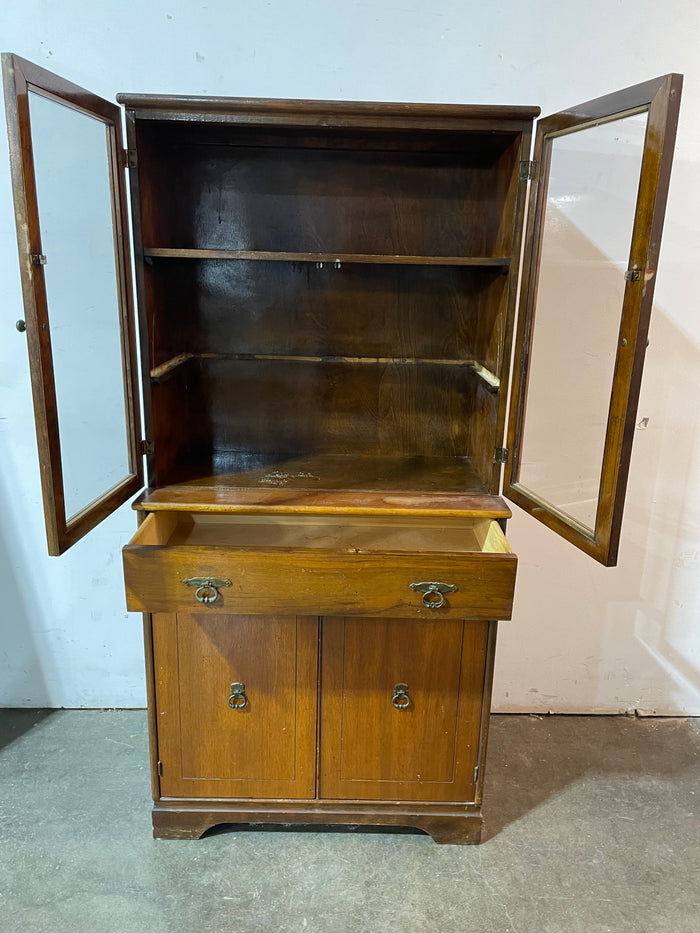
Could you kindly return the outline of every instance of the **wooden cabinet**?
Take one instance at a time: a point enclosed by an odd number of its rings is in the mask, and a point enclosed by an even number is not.
[[[19,245],[49,547],[58,555],[141,487],[145,457],[147,486],[135,503],[141,525],[123,555],[128,608],[145,613],[156,835],[196,836],[217,822],[336,822],[418,826],[442,841],[478,841],[496,622],[511,618],[517,564],[503,533],[510,512],[500,492],[605,565],[615,562],[681,87],[679,75],[666,76],[539,121],[531,153],[535,107],[428,105],[123,95],[128,145],[121,143],[121,109],[19,58],[4,56]],[[131,200],[144,422],[140,427],[126,200],[127,174]],[[122,349],[116,380],[95,378],[111,344]],[[88,434],[96,468],[86,477],[80,439]],[[77,144],[56,154],[56,134]],[[554,398],[557,410],[542,417],[542,400]],[[95,353],[86,352],[85,331],[96,334]],[[509,411],[510,351],[516,360]]]

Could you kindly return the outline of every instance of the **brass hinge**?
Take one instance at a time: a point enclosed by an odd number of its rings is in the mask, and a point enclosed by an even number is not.
[[[625,271],[624,277],[626,281],[637,281],[641,280],[642,276],[642,270],[636,268]]]
[[[520,162],[519,177],[519,181],[530,181],[534,179],[536,174],[536,162],[532,160]]]
[[[137,168],[137,154],[136,149],[130,148],[132,149],[123,149],[123,162],[125,167],[130,168]]]
[[[42,254],[30,254],[31,263],[36,266],[45,265],[47,264],[47,259],[46,255]]]
[[[162,776],[163,772],[163,768],[162,761],[158,759],[157,766],[157,772],[158,776]]]
[[[474,769],[474,783],[477,783],[479,774],[479,765],[477,765]]]
[[[509,457],[509,452],[508,448],[504,447],[497,447],[495,451],[495,455],[494,462],[498,463],[507,464]]]
[[[154,442],[143,439],[140,442],[140,451],[141,455],[146,456],[151,456],[154,452]]]

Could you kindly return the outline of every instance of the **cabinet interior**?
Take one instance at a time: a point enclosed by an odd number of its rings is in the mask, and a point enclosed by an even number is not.
[[[499,413],[515,220],[519,133],[511,132],[406,131],[250,127],[137,119],[136,125],[144,293],[149,351],[156,486],[179,484],[402,491],[493,492],[493,458]]]

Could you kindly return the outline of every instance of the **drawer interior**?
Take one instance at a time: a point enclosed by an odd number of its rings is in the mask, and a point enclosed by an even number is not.
[[[488,518],[453,518],[362,516],[212,514],[162,511],[149,514],[132,540],[129,546],[182,547],[227,547],[251,549],[305,549],[352,553],[393,552],[450,553],[512,553],[499,524]]]

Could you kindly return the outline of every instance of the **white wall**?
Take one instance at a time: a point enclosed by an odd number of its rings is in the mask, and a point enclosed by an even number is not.
[[[0,24],[0,44],[112,100],[118,91],[283,97],[537,104],[547,113],[672,70],[687,74],[640,415],[650,420],[637,434],[618,569],[602,569],[517,509],[508,532],[520,562],[514,621],[501,625],[494,706],[500,710],[614,711],[636,707],[664,713],[700,712],[700,365],[700,318],[694,301],[700,240],[699,130],[700,124],[700,7],[692,0],[640,0],[633,4],[596,0],[574,5],[548,0],[473,2],[466,0],[349,0],[341,5],[322,0],[271,0],[261,3],[214,0],[205,3],[124,1],[117,6],[77,0],[29,0],[5,6]],[[125,612],[119,549],[134,529],[134,517],[126,506],[60,559],[46,557],[25,341],[13,328],[22,311],[6,151],[0,146],[0,701],[7,705],[127,706],[144,704],[140,617]]]

